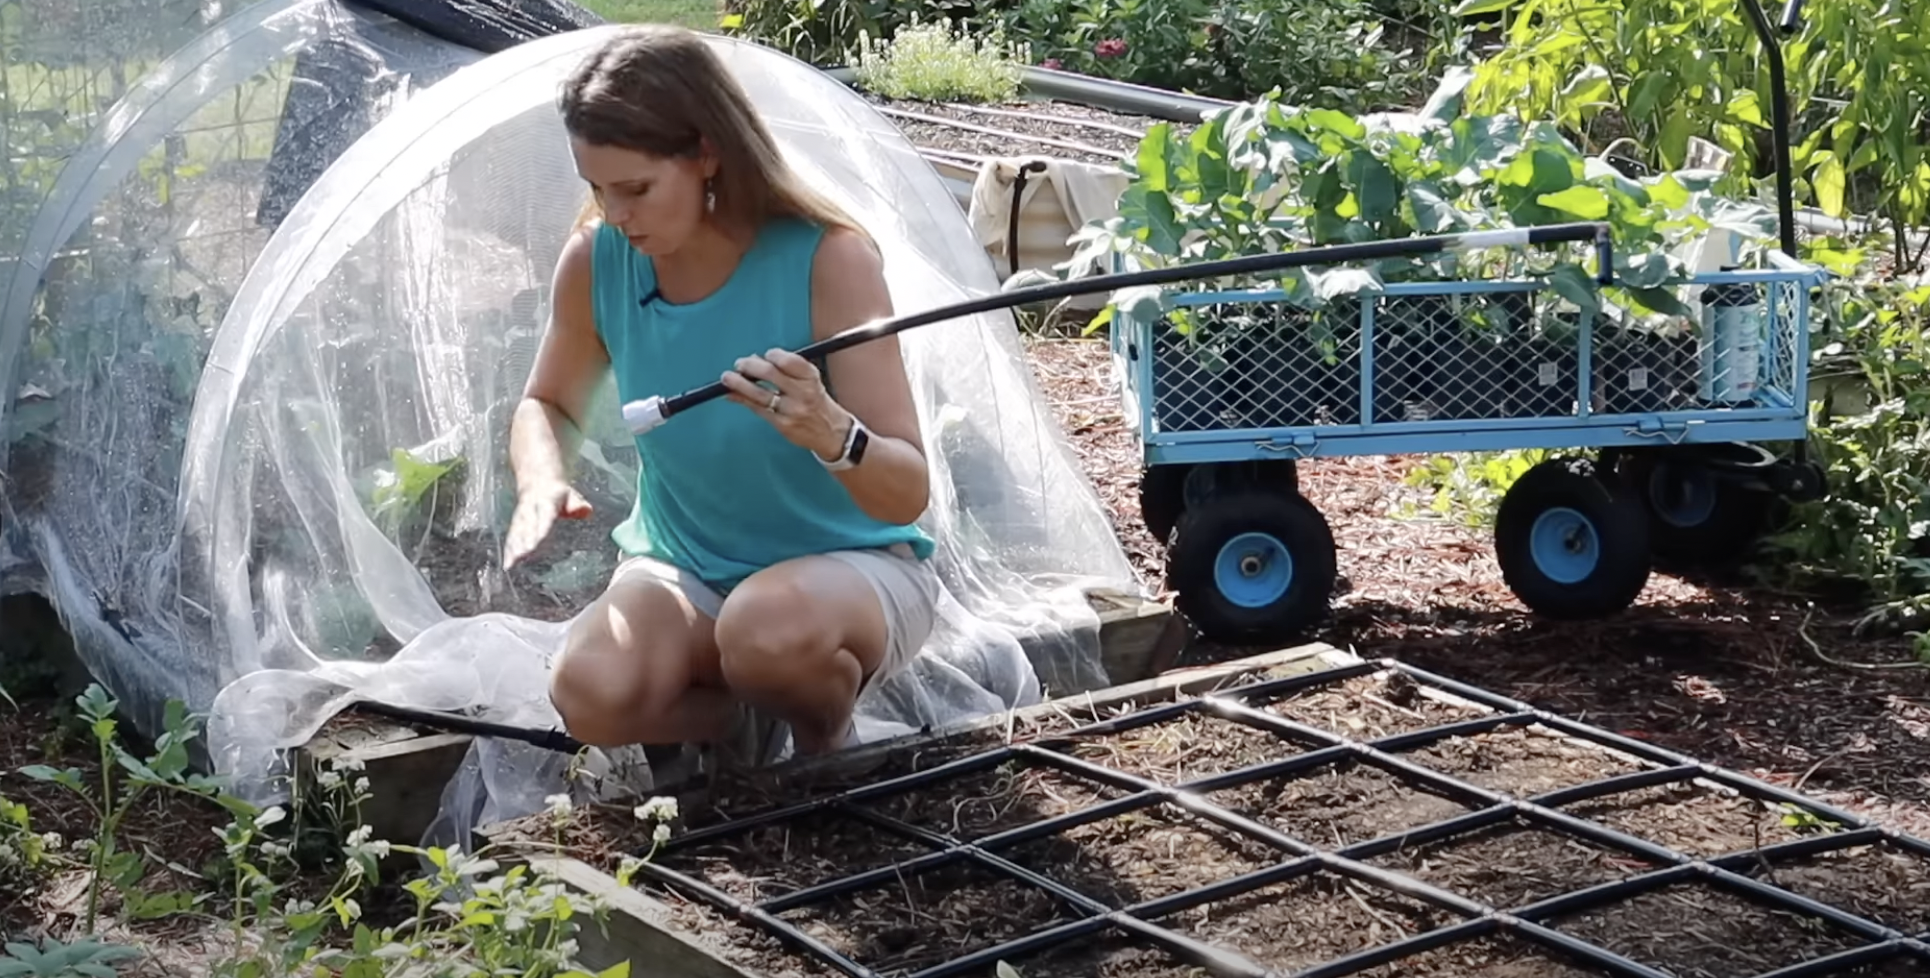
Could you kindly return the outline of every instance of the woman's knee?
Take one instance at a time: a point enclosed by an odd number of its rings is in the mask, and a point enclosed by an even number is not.
[[[550,698],[566,726],[579,741],[604,746],[634,724],[634,718],[664,711],[689,685],[694,641],[681,598],[665,584],[648,581],[619,583],[573,621],[551,677]]]
[[[801,677],[821,673],[827,661],[837,654],[843,643],[842,630],[798,574],[779,579],[759,581],[738,590],[725,604],[715,630],[724,680],[733,687],[782,685]]]

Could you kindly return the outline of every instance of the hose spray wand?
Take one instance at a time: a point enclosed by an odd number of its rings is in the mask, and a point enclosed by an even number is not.
[[[920,326],[1033,303],[1139,287],[1394,257],[1408,257],[1493,247],[1522,247],[1555,243],[1590,241],[1595,244],[1598,263],[1597,282],[1606,286],[1614,281],[1611,239],[1607,223],[1577,222],[1532,227],[1432,235],[1336,245],[1200,262],[1065,281],[1011,290],[858,326],[796,350],[804,358],[818,360],[832,353]],[[455,714],[362,701],[357,704],[371,712],[437,729],[519,741],[561,753],[574,753],[582,745],[562,731],[524,729]],[[725,395],[729,390],[719,381],[669,397],[654,396],[622,405],[626,425],[636,436],[648,433],[675,415]]]

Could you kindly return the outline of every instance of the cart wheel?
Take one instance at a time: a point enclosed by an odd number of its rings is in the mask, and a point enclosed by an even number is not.
[[[1648,516],[1635,495],[1595,475],[1593,464],[1586,460],[1558,459],[1537,464],[1511,486],[1497,510],[1495,535],[1497,559],[1508,587],[1534,612],[1553,619],[1574,620],[1602,617],[1628,608],[1646,584],[1650,571]]]
[[[1627,490],[1642,500],[1648,510],[1652,551],[1658,560],[1681,567],[1716,567],[1730,564],[1747,554],[1769,527],[1774,498],[1768,490],[1744,483],[1735,476],[1683,453],[1632,452],[1622,456],[1618,472]]]
[[[1176,608],[1209,640],[1229,644],[1269,643],[1288,640],[1321,620],[1327,613],[1336,577],[1335,544],[1328,524],[1318,509],[1299,495],[1262,487],[1244,486],[1214,492],[1180,514],[1168,562],[1168,574],[1176,593]]]
[[[1219,490],[1244,485],[1278,490],[1293,494],[1298,493],[1297,468],[1293,459],[1223,463],[1177,463],[1151,466],[1142,471],[1139,487],[1139,499],[1143,523],[1154,538],[1162,544],[1167,543],[1180,516],[1189,506],[1189,499],[1198,500]]]

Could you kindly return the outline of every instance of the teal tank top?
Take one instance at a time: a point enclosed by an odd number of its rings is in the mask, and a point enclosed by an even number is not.
[[[931,556],[934,542],[917,525],[897,525],[865,515],[842,484],[805,449],[790,442],[754,410],[722,398],[691,409],[635,440],[641,461],[636,505],[611,536],[623,553],[656,558],[688,571],[723,592],[765,567],[812,553],[909,545],[920,560]],[[779,347],[796,350],[813,341],[810,276],[822,228],[801,220],[770,221],[723,286],[702,300],[679,305],[655,296],[654,264],[613,227],[598,226],[593,251],[593,305],[597,331],[610,357],[618,395],[624,403],[656,395],[668,396],[713,382],[739,358]]]

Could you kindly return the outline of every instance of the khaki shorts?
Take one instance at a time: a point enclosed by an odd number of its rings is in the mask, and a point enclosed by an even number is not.
[[[835,551],[821,555],[847,563],[870,582],[880,602],[887,631],[885,652],[879,666],[858,691],[860,697],[907,667],[920,652],[935,626],[941,583],[929,562],[918,560],[907,545],[899,544],[886,549]],[[689,572],[650,557],[638,556],[624,559],[612,574],[612,582],[639,573],[680,590],[696,610],[715,621],[721,611],[726,596]]]

